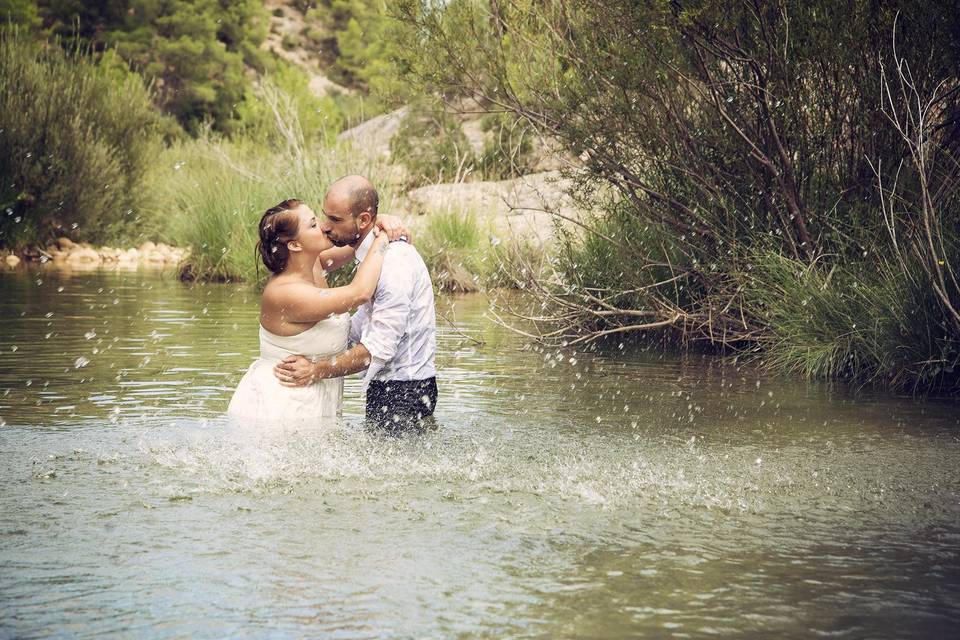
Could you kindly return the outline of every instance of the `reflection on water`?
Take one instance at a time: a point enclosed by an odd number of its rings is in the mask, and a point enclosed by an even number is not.
[[[361,430],[362,402],[356,380],[347,381],[344,425],[269,434],[228,426],[221,416],[234,385],[257,351],[256,295],[246,288],[225,285],[188,287],[156,275],[95,273],[77,275],[0,273],[0,484],[0,637],[86,636],[157,637],[311,636],[354,637],[544,636],[549,637],[837,635],[847,637],[945,636],[960,624],[960,434],[956,402],[852,394],[798,382],[776,381],[705,358],[672,359],[650,354],[594,354],[533,348],[484,319],[485,301],[475,297],[440,301],[456,330],[441,322],[439,430],[418,438],[381,438]]]

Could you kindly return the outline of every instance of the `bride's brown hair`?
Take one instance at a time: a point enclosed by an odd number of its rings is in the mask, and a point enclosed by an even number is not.
[[[289,258],[289,251],[287,243],[295,239],[299,228],[299,218],[291,212],[303,204],[301,200],[295,199],[288,199],[266,210],[262,216],[258,226],[259,238],[256,247],[256,251],[265,266],[274,274],[280,274],[285,268]]]

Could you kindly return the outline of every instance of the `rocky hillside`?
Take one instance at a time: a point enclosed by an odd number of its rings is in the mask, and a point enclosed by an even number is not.
[[[392,162],[395,170],[390,172],[391,178],[408,195],[398,205],[419,216],[435,211],[468,210],[493,221],[495,227],[505,232],[547,238],[552,228],[553,211],[566,218],[576,218],[579,212],[565,192],[569,184],[559,177],[562,162],[553,148],[539,140],[535,142],[530,174],[506,180],[481,180],[467,169],[461,180],[406,189],[407,175],[397,158],[391,158],[391,142],[398,132],[411,107],[402,107],[388,113],[378,115],[340,134],[339,139],[358,152],[374,160]],[[320,44],[326,41],[322,26],[300,9],[301,3],[289,0],[266,0],[264,4],[270,15],[269,34],[261,47],[299,67],[309,75],[311,92],[320,97],[332,92],[351,93],[351,89],[331,81],[326,72],[330,57]],[[481,125],[481,109],[474,105],[460,105],[451,117],[457,122],[476,157],[480,158],[490,134]]]

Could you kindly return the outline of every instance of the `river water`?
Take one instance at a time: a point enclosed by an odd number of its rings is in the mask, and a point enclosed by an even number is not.
[[[257,297],[243,286],[182,284],[163,274],[0,272],[0,637],[218,638],[223,637],[439,638],[460,637],[942,637],[957,634],[960,620],[960,402],[866,393],[764,377],[751,370],[705,358],[670,358],[626,348],[603,354],[541,349],[486,319],[487,301],[479,296],[440,299],[438,431],[421,436],[390,438],[364,432],[359,384],[348,380],[343,425],[275,435],[238,430],[222,420],[230,392],[257,351]]]

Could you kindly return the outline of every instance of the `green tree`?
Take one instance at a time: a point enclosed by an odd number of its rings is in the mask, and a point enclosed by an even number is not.
[[[960,13],[953,2],[837,0],[767,2],[713,0],[574,3],[557,0],[456,0],[434,3],[404,0],[399,9],[419,36],[402,54],[424,93],[464,96],[492,111],[509,111],[560,143],[581,165],[569,174],[585,206],[602,211],[585,235],[571,233],[561,245],[554,295],[558,336],[571,341],[630,331],[665,330],[679,340],[748,348],[785,343],[823,353],[830,365],[796,368],[866,378],[881,372],[901,384],[939,377],[960,386],[960,186],[956,177],[960,159]],[[769,304],[787,299],[793,311],[808,303],[825,311],[803,320],[808,330],[785,333]],[[852,329],[865,336],[859,344],[898,345],[899,335],[927,335],[908,348],[860,350],[849,338]],[[814,305],[800,293],[829,286],[840,288],[827,304]],[[880,304],[886,299],[926,300],[924,314]],[[878,301],[864,307],[859,321],[836,311],[853,299]],[[785,289],[784,270],[792,274],[794,290]],[[799,287],[805,280],[823,287]]]
[[[15,24],[28,29],[34,29],[40,26],[40,20],[37,8],[37,2],[34,0],[0,0],[0,24],[9,23]]]
[[[331,79],[339,83],[375,96],[382,100],[396,100],[407,97],[404,84],[400,80],[403,69],[397,66],[401,59],[400,53],[410,35],[408,25],[391,15],[388,4],[382,0],[322,0],[307,13],[309,19],[321,25],[314,37],[315,43],[324,56]]]
[[[125,0],[118,2],[79,2],[75,0],[46,0],[39,3],[45,26],[54,34],[69,40],[76,39],[98,51],[113,47],[128,64],[153,82],[158,104],[167,112],[175,116],[188,131],[195,132],[206,119],[218,130],[229,131],[233,123],[235,105],[242,100],[249,82],[245,75],[246,66],[263,70],[264,63],[258,48],[266,34],[266,15],[261,2],[254,0],[172,0],[161,2],[154,0]]]

